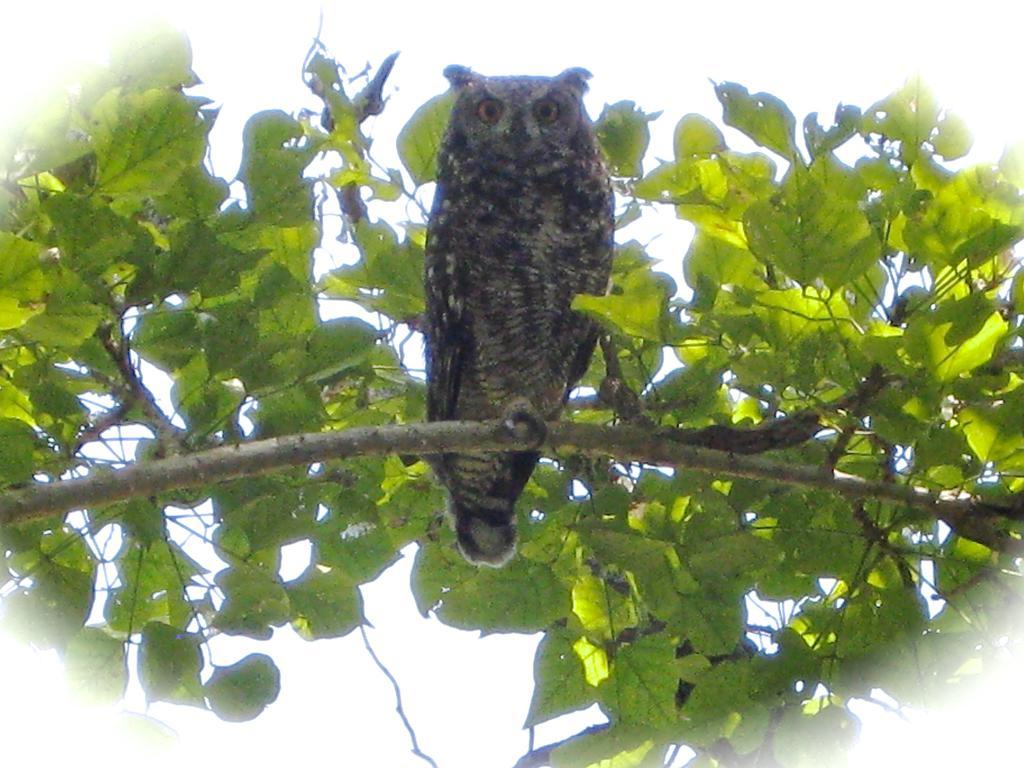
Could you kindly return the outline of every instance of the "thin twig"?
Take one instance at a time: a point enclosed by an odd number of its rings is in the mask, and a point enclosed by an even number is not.
[[[99,439],[103,432],[115,426],[123,425],[123,420],[130,408],[130,403],[122,400],[113,410],[100,415],[77,435],[70,455],[75,455],[88,443]]]
[[[364,624],[360,624],[359,628],[365,648],[378,668],[380,669],[390,682],[394,690],[396,702],[396,711],[409,735],[412,746],[412,753],[432,766],[438,768],[437,764],[431,757],[420,750],[415,732],[404,710],[400,687],[395,677],[376,654],[369,640]]]
[[[176,453],[183,443],[184,431],[174,425],[159,407],[152,394],[144,384],[140,375],[132,363],[127,339],[123,335],[120,343],[114,340],[111,328],[107,327],[101,334],[102,345],[116,366],[121,376],[121,381],[116,383],[121,390],[121,402],[129,408],[136,406],[140,408],[147,418],[150,426],[156,434],[158,445],[162,452]]]
[[[649,421],[643,412],[642,399],[628,386],[618,356],[618,348],[613,338],[606,333],[598,337],[605,363],[606,375],[599,386],[598,397],[601,402],[605,403],[621,418],[627,421],[641,419]]]

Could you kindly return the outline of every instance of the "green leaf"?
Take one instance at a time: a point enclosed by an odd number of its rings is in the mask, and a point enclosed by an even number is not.
[[[810,113],[804,120],[804,136],[812,161],[821,156],[833,151],[851,138],[856,134],[861,122],[861,113],[859,108],[840,104],[836,109],[834,125],[825,131],[817,123],[817,113]]]
[[[780,599],[801,597],[815,590],[815,574],[828,573],[836,578],[853,580],[863,556],[865,544],[859,537],[860,530],[847,503],[829,493],[808,490],[772,494],[764,498],[753,526],[755,535],[769,539],[781,555],[781,562],[763,571],[758,580],[758,588],[763,596]]]
[[[684,275],[688,284],[696,291],[711,291],[712,295],[706,300],[711,301],[722,286],[741,286],[755,289],[764,285],[763,270],[755,257],[748,249],[740,247],[698,231],[693,238],[683,263]]]
[[[964,408],[959,417],[963,432],[972,451],[983,462],[993,461],[999,462],[1012,456],[1024,446],[1024,437],[1021,433],[1021,425],[1024,414],[1020,397],[1011,397],[995,406],[980,405]]]
[[[0,486],[29,481],[36,470],[36,464],[39,460],[37,449],[39,445],[38,437],[31,427],[22,420],[10,418],[0,418]]]
[[[721,412],[724,397],[721,385],[722,366],[713,361],[697,360],[669,373],[656,384],[653,390],[661,402],[671,403],[674,412],[685,413],[688,419],[699,419]]]
[[[74,691],[90,701],[106,703],[115,703],[121,699],[126,689],[128,679],[125,642],[110,635],[102,629],[86,626],[70,640],[64,658],[66,678]]]
[[[110,59],[111,70],[124,78],[120,81],[127,87],[140,90],[161,87],[175,88],[197,85],[198,79],[191,68],[192,60],[191,46],[188,37],[182,30],[158,22],[147,25],[135,31],[130,42],[126,42],[113,50]]]
[[[799,707],[787,707],[773,735],[772,743],[774,756],[784,768],[817,768],[824,765],[844,765],[846,756],[856,740],[859,729],[857,721],[843,708],[833,705],[827,705],[812,714],[807,714]]]
[[[695,673],[696,681],[690,694],[679,713],[679,718],[684,724],[687,743],[699,746],[707,745],[732,734],[738,726],[750,718],[757,722],[763,720],[758,712],[764,708],[754,697],[752,668],[749,660],[732,661],[726,659]]]
[[[775,546],[770,542],[755,536],[746,531],[741,530],[716,536],[702,542],[699,547],[694,547],[686,559],[687,566],[695,578],[705,584],[737,577],[747,577],[763,568],[772,566],[778,560]]]
[[[32,587],[23,587],[4,598],[3,623],[17,635],[41,648],[65,648],[69,641],[82,630],[92,604],[94,589],[93,562],[84,555],[72,555],[81,550],[76,546],[67,551],[61,559],[67,564],[62,564],[47,551],[30,553],[32,558],[38,557],[33,567],[24,569],[32,578]],[[49,537],[60,540],[63,547],[68,534]]]
[[[203,696],[199,675],[202,664],[202,657],[197,636],[161,622],[150,622],[143,628],[139,653],[139,676],[148,701],[165,701],[202,706]]]
[[[0,232],[0,298],[3,302],[0,306],[0,331],[17,327],[38,310],[32,304],[44,301],[50,282],[42,268],[42,253],[39,245],[6,232]],[[21,313],[24,319],[18,322],[15,313]]]
[[[152,499],[133,499],[124,503],[117,517],[126,531],[143,546],[151,545],[162,540],[165,531],[163,509]]]
[[[861,130],[865,134],[876,133],[900,143],[900,155],[906,164],[911,165],[918,159],[923,145],[931,138],[939,120],[940,108],[933,95],[919,77],[912,77],[896,92],[871,106],[864,113]]]
[[[946,112],[938,123],[936,132],[931,141],[936,153],[948,161],[958,159],[966,155],[970,151],[973,141],[965,122],[959,116]]]
[[[195,355],[189,363],[177,373],[176,380],[171,390],[171,395],[175,410],[183,416],[193,431],[204,435],[223,429],[240,405],[244,394],[239,388],[213,378],[206,366],[206,358],[201,355]]]
[[[663,634],[645,637],[620,649],[613,659],[611,676],[599,687],[601,699],[615,715],[617,722],[655,727],[670,725],[676,722],[675,696],[677,685],[676,676],[666,673],[675,660],[675,643]]]
[[[589,733],[572,738],[552,751],[550,765],[554,768],[580,768],[584,766],[603,768],[645,768],[660,764],[662,754],[657,755],[658,763],[651,763],[655,743],[650,728],[640,725],[615,724],[610,728],[594,733]]]
[[[842,657],[851,658],[867,655],[888,644],[919,635],[925,620],[923,598],[917,593],[903,586],[898,572],[893,562],[884,562],[868,574],[868,582],[872,587],[866,587],[845,606],[843,612],[844,627],[848,628],[842,639],[838,642],[839,653]]]
[[[235,289],[244,278],[245,273],[256,265],[259,254],[250,251],[237,249],[225,242],[214,229],[198,222],[190,222],[174,228],[169,234],[167,252],[162,252],[156,261],[154,280],[168,290],[180,291],[185,294],[198,290],[206,296],[219,295]]]
[[[142,314],[132,338],[134,349],[148,361],[166,370],[182,369],[195,355],[193,340],[199,332],[199,319],[196,312],[184,307],[178,308],[168,307]]]
[[[820,279],[832,290],[845,285],[863,274],[881,256],[881,243],[856,202],[827,187],[811,170],[795,165],[784,180],[781,196],[772,201],[759,201],[750,206],[743,220],[753,253],[766,262],[778,265],[797,281],[806,285]]]
[[[229,666],[215,666],[213,674],[202,688],[211,709],[223,720],[231,722],[240,722],[254,719],[270,704],[276,700],[280,689],[280,671],[268,655],[254,653]]]
[[[741,131],[758,144],[771,150],[787,159],[799,159],[795,141],[795,118],[786,105],[779,98],[767,93],[750,94],[746,88],[736,83],[725,82],[715,86],[716,95],[723,107],[723,118],[725,123]]]
[[[20,327],[31,318],[44,310],[44,305],[39,303],[35,304],[28,304],[13,297],[0,295],[0,332]]]
[[[292,613],[291,621],[299,635],[308,640],[330,637],[340,637],[349,633],[363,621],[362,599],[356,584],[346,575],[338,570],[326,571],[312,564],[301,576],[285,585]]]
[[[592,549],[596,560],[605,568],[618,568],[631,574],[638,592],[647,610],[662,621],[671,621],[679,609],[678,585],[692,580],[692,576],[680,565],[671,543],[636,535],[633,531],[627,534],[609,530],[605,527],[592,527],[584,524],[580,529],[581,541]],[[629,512],[632,524],[637,526],[642,517],[654,517],[653,510],[657,502],[633,506]],[[652,521],[649,528],[657,528],[657,524]]]
[[[609,162],[611,174],[615,176],[639,177],[642,173],[642,160],[650,140],[649,122],[658,116],[650,115],[637,108],[634,101],[621,101],[611,105],[606,105],[595,124],[595,132]]]
[[[154,206],[161,214],[187,220],[199,220],[214,216],[228,197],[229,185],[225,180],[214,176],[203,166],[193,166],[185,169],[179,177],[176,184],[161,197],[154,201]]]
[[[229,635],[243,635],[259,639],[269,639],[273,633],[271,626],[279,626],[289,620],[291,609],[288,594],[278,580],[262,570],[249,566],[240,564],[217,573],[214,580],[224,593],[224,601],[220,609],[211,621],[211,625]]]
[[[214,491],[213,498],[221,516],[222,524],[215,533],[215,542],[223,551],[229,561],[247,560],[254,550],[276,549],[286,544],[305,540],[316,527],[316,507],[320,489],[314,491],[306,486],[308,474],[303,470],[249,478],[218,486]]]
[[[366,322],[353,318],[345,317],[330,320],[317,325],[310,335],[307,344],[308,361],[306,365],[304,375],[322,384],[330,384],[337,380],[344,373],[366,361],[378,338],[379,332]]]
[[[500,570],[475,568],[467,564],[451,546],[434,546],[421,547],[416,557],[413,574],[413,591],[422,614],[433,609],[438,618],[448,625],[461,628],[486,627],[488,631],[531,632],[544,629],[557,619],[566,617],[570,612],[569,598],[563,585],[548,566],[519,557]]]
[[[140,627],[149,622],[183,626],[192,619],[191,608],[185,597],[184,590],[190,579],[203,570],[174,544],[165,543],[164,522],[161,515],[159,519],[142,517],[141,527],[153,538],[130,542],[123,549],[118,560],[118,575],[121,583],[106,602],[103,613],[111,630],[127,634],[138,632]],[[138,522],[141,510],[128,520]],[[151,510],[146,514],[157,515],[160,510]]]
[[[914,199],[920,201],[907,212],[902,234],[907,249],[916,260],[937,266],[955,266],[967,258],[972,268],[999,254],[1024,237],[1017,190],[1001,180],[993,169],[981,166],[964,170],[952,175],[933,173],[934,169],[921,162],[913,170],[917,182],[922,188]]]
[[[400,243],[396,232],[385,221],[375,222],[360,221],[354,227],[355,240],[362,257],[358,264],[333,271],[325,277],[323,284],[326,294],[352,300],[373,311],[381,311],[398,320],[405,320],[421,313],[425,303],[423,291],[423,246],[414,230]]]
[[[331,131],[332,140],[336,137],[344,144],[348,144],[358,132],[358,119],[357,108],[345,92],[343,69],[338,62],[317,50],[309,59],[305,67],[305,72],[311,75],[316,86],[315,92],[322,99],[334,125]]]
[[[740,640],[742,623],[741,599],[739,595],[723,593],[715,589],[704,587],[698,592],[688,585],[679,589],[681,595],[679,609],[673,620],[673,628],[683,633],[697,652],[711,656],[733,653]]]
[[[1008,325],[998,312],[991,312],[974,335],[958,343],[950,344],[947,340],[949,332],[954,326],[955,319],[946,320],[942,315],[919,313],[909,323],[905,339],[906,350],[915,360],[926,365],[936,379],[941,382],[948,382],[990,361],[997,347],[1008,331]]]
[[[310,382],[261,397],[253,419],[259,437],[270,437],[318,430],[323,424],[326,418],[320,388],[315,384]],[[227,400],[228,412],[232,412],[238,403]]]
[[[582,663],[573,646],[576,639],[565,627],[555,626],[548,630],[537,649],[534,662],[534,689],[529,711],[523,727],[528,728],[561,715],[587,707],[596,699],[596,690],[586,682]]]
[[[93,109],[90,124],[97,163],[97,186],[105,194],[138,197],[157,196],[171,189],[185,169],[199,164],[206,149],[206,128],[197,113],[201,101],[175,90],[152,89],[139,93],[126,93],[113,90],[100,100]]]
[[[573,298],[572,308],[586,312],[611,323],[627,334],[659,342],[665,340],[669,323],[667,314],[668,300],[675,292],[674,281],[666,275],[649,270],[649,261],[638,244],[630,242],[617,252],[611,288],[608,294],[603,296],[579,294]]]
[[[453,92],[449,91],[429,100],[418,109],[398,134],[397,147],[400,159],[417,185],[421,185],[436,179],[437,171],[437,157],[445,132],[455,97]]]
[[[725,151],[727,147],[721,131],[709,119],[697,114],[687,114],[682,117],[675,128],[674,137],[674,148],[676,160],[682,160],[694,157],[705,157]]]
[[[1005,148],[999,162],[999,169],[1004,177],[1011,183],[1019,187],[1024,187],[1024,142],[1018,142]]]
[[[305,168],[313,156],[314,148],[297,143],[303,135],[302,126],[293,118],[280,110],[268,110],[256,114],[248,120],[243,132],[243,152],[239,178],[246,186],[250,214],[258,221],[287,227],[305,225],[311,220],[313,204],[311,191],[312,181],[304,177]]]
[[[71,194],[55,194],[43,201],[42,209],[53,223],[60,255],[59,264],[73,270],[77,278],[86,285],[102,284],[106,288],[113,277],[135,283],[143,282],[143,290],[150,292],[154,290],[152,273],[157,250],[152,234],[135,221],[120,216],[95,196],[88,197]]]
[[[67,349],[75,349],[84,341],[92,337],[105,315],[102,309],[96,305],[81,303],[62,304],[56,292],[50,298],[46,312],[32,317],[26,322],[21,331],[26,338],[51,346]],[[68,301],[74,302],[75,298]]]

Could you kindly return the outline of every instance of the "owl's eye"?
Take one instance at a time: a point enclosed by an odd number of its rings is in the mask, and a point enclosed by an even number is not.
[[[543,124],[550,124],[554,122],[558,119],[560,112],[559,105],[553,100],[549,98],[545,98],[537,101],[533,107],[533,112],[536,119]]]
[[[504,109],[503,105],[499,100],[492,98],[485,98],[478,103],[476,110],[477,117],[483,122],[489,125],[496,124],[501,117]]]

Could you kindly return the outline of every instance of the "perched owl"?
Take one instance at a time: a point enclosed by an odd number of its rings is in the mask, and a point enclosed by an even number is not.
[[[609,281],[613,244],[613,193],[592,125],[581,102],[589,72],[573,68],[555,77],[484,77],[457,65],[444,70],[456,96],[438,159],[438,179],[427,235],[425,267],[426,308],[425,323],[429,420],[505,418],[515,402],[529,401],[531,413],[546,420],[557,418],[572,387],[586,371],[599,332],[595,322],[570,309],[575,294],[604,294]],[[514,507],[540,456],[535,452],[441,454],[432,458],[433,470],[449,492],[448,512],[461,552],[470,562],[498,567],[514,554],[516,535]]]

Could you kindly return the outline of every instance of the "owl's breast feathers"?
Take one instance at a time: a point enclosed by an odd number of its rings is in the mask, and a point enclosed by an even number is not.
[[[568,391],[583,374],[596,340],[596,324],[571,309],[572,298],[579,293],[602,294],[606,290],[611,268],[612,236],[612,199],[608,182],[598,161],[579,161],[560,175],[502,184],[500,196],[479,174],[459,174],[439,182],[428,238],[427,260],[428,346],[431,380],[445,385],[431,399],[430,418],[496,418],[507,401],[520,395],[529,398],[547,419],[556,417]]]

